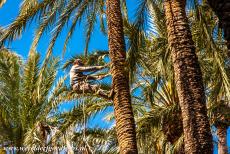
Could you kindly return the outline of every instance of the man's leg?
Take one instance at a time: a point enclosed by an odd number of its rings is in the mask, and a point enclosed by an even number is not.
[[[106,97],[107,98],[109,98],[109,94],[110,92],[106,90],[101,89],[99,85],[91,85],[92,89],[93,90],[95,94]]]
[[[94,93],[94,90],[93,90],[91,85],[88,83],[86,82],[81,85],[81,89],[83,92],[84,93]]]
[[[76,93],[81,93],[81,89],[79,84],[77,83],[73,85],[72,88]]]
[[[111,98],[110,94],[111,95],[109,91],[104,90],[100,88],[100,86],[95,84],[93,85],[92,85],[88,83],[86,83],[78,84],[80,83],[73,85],[73,89],[76,93],[81,94],[95,94],[107,99],[110,99]]]
[[[73,85],[73,89],[76,93],[81,94],[86,93],[84,94],[89,93],[93,93],[92,89],[89,83],[80,82],[82,83],[77,83]]]

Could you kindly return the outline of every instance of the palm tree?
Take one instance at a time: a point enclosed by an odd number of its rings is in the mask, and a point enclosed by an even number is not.
[[[147,83],[143,82],[143,95],[146,97],[143,99],[145,104],[149,104],[149,108],[146,109],[142,116],[137,117],[137,132],[138,144],[143,153],[154,153],[152,152],[161,153],[170,152],[183,154],[184,152],[183,131],[181,111],[179,106],[179,102],[177,94],[174,83],[165,81],[162,77],[158,82],[155,79],[153,85],[157,85],[156,89],[153,89],[154,86],[148,85],[148,81]]]
[[[198,52],[202,69],[204,73],[204,81],[206,88],[207,101],[208,105],[208,111],[211,124],[217,128],[217,135],[219,139],[218,143],[218,147],[219,153],[226,153],[226,138],[227,126],[229,126],[229,112],[230,88],[229,68],[228,63],[228,51],[223,42],[222,31],[217,28],[218,27],[213,14],[210,7],[206,3],[202,3],[204,4],[197,5],[195,10],[190,12],[193,17],[190,18],[190,22],[192,23],[192,32],[196,35],[193,35],[197,49],[197,50],[201,50],[204,52]],[[200,33],[205,35],[199,35]],[[206,40],[205,42],[202,40]],[[212,65],[212,67],[209,66]]]
[[[156,13],[154,13],[154,19],[155,17],[154,23],[154,27],[157,34],[156,35],[156,41],[153,41],[152,49],[150,48],[152,52],[153,53],[148,53],[150,54],[146,56],[144,53],[140,53],[143,58],[143,61],[147,62],[149,61],[151,62],[151,60],[148,60],[151,55],[159,55],[154,57],[154,62],[151,66],[151,63],[148,64],[144,66],[145,70],[147,68],[152,68],[147,72],[151,72],[149,73],[152,74],[151,69],[155,70],[156,73],[159,72],[159,74],[164,75],[165,70],[171,69],[170,68],[170,67],[165,69],[160,63],[172,65],[169,63],[167,63],[171,60],[166,57],[176,51],[173,51],[172,48],[168,48],[171,50],[168,50],[167,46],[167,41],[163,41],[168,37],[164,35],[166,31],[167,30],[162,30],[159,28],[157,27],[164,27],[164,15],[162,18],[161,13],[162,12],[154,7],[153,7]],[[197,40],[197,41],[199,48],[200,51],[204,51],[206,50],[205,46],[200,47],[199,45],[201,44],[200,42],[207,44],[211,42],[212,42],[212,40],[208,39],[206,39],[210,37],[208,37],[204,40],[209,40],[211,41],[206,42],[202,41],[202,39]],[[197,32],[199,32],[199,28],[202,29],[204,24],[199,23],[196,25],[200,25],[200,27],[195,27],[194,32],[195,33],[193,33],[195,37]],[[159,57],[163,57],[161,63],[156,61],[161,58]],[[211,31],[208,31],[204,30],[203,33],[207,33]],[[209,139],[211,145],[211,137]],[[199,53],[203,54],[203,52],[197,52]],[[204,108],[205,106],[205,102],[203,102],[204,104]],[[155,20],[158,18],[158,19],[156,22]],[[155,6],[153,3],[152,6]],[[150,8],[147,10],[151,10]],[[143,50],[142,48],[140,51]],[[197,36],[201,36],[199,35],[197,35]],[[169,43],[171,42],[169,41],[168,41]],[[223,72],[222,72],[223,74],[225,73]],[[144,4],[147,5],[149,4]],[[177,38],[179,37],[174,37]]]
[[[46,138],[49,133],[50,128],[47,124],[46,118],[52,111],[58,103],[62,100],[65,93],[64,79],[59,80],[56,86],[54,86],[55,79],[56,79],[58,62],[58,58],[50,58],[47,65],[42,67],[39,66],[39,55],[36,53],[31,53],[28,60],[27,60],[26,64],[22,64],[20,58],[14,54],[6,50],[0,52],[0,65],[1,83],[0,90],[1,94],[0,103],[1,112],[0,119],[2,125],[0,127],[1,135],[3,134],[3,142],[12,143],[13,146],[22,147],[29,139],[31,144],[36,143],[36,145],[44,146],[46,143]]]
[[[20,69],[20,63],[18,55],[11,53],[6,49],[2,48],[4,49],[1,49],[0,62],[0,80],[0,91],[1,95],[0,100],[0,105],[1,111],[0,118],[1,124],[0,129],[2,133],[1,134],[1,135],[4,140],[5,141],[9,143],[8,141],[15,142],[16,142],[16,140],[20,138],[20,133],[17,132],[20,130],[14,126],[13,123],[18,120],[17,117],[18,117],[17,113],[18,111],[15,107],[15,103],[18,103],[18,97],[19,85],[20,77],[19,73]],[[15,134],[18,133],[16,137]]]
[[[224,0],[207,0],[211,7],[218,17],[220,21],[220,25],[223,29],[224,33],[224,36],[227,42],[227,46],[229,51],[228,52],[229,57],[230,55],[230,19],[229,15],[230,9],[230,2],[226,0],[222,1]]]
[[[16,102],[13,101],[16,100],[17,96],[17,90],[19,83],[19,70],[20,66],[19,57],[15,53],[11,53],[6,49],[2,48],[0,51],[0,95],[1,93],[0,100],[0,139],[1,147],[3,147],[7,144],[11,144],[11,143],[16,141],[17,137],[13,133],[17,132],[17,128],[12,128],[11,125],[16,120],[15,115],[16,117],[16,109],[12,108],[14,107]],[[1,149],[2,154],[3,153],[7,152],[6,151]],[[16,89],[14,90],[14,92],[12,88]]]
[[[131,103],[131,98],[129,84],[129,73],[126,66],[126,59],[125,44],[123,30],[123,25],[122,16],[120,8],[120,0],[107,0],[106,3],[107,10],[106,10],[108,30],[109,48],[109,53],[111,60],[112,83],[113,97],[114,108],[116,120],[116,128],[118,140],[119,145],[121,154],[137,153],[135,126]]]
[[[189,27],[188,22],[185,11],[186,0],[180,0],[176,1],[166,0],[164,4],[167,26],[168,38],[169,46],[172,52],[172,57],[174,69],[175,78],[176,86],[179,98],[180,108],[181,106],[183,125],[184,135],[185,149],[185,153],[212,153],[212,137],[209,124],[205,100],[205,96],[202,78],[202,75],[198,60],[195,53],[195,48],[194,44]]]

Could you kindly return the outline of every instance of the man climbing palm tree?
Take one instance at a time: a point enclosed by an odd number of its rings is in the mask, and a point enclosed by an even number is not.
[[[72,89],[78,93],[96,93],[96,94],[106,98],[109,98],[108,94],[110,93],[106,91],[101,89],[100,86],[100,85],[90,83],[93,81],[100,80],[108,76],[108,74],[98,75],[94,75],[86,74],[86,72],[90,72],[94,73],[98,71],[102,70],[107,67],[107,65],[103,66],[84,66],[84,65],[81,59],[76,59],[74,62],[72,67],[70,71],[70,82]]]

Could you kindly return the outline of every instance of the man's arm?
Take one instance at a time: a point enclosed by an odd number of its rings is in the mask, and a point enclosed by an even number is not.
[[[99,75],[89,75],[87,76],[87,80],[101,80],[106,77],[110,75],[111,74],[103,74]]]
[[[98,71],[103,69],[109,66],[107,65],[103,65],[105,66],[85,66],[87,67],[83,66],[79,66],[75,68],[75,71],[78,72],[89,72]]]

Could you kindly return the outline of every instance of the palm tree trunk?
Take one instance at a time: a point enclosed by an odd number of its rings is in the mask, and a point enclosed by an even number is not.
[[[226,154],[228,153],[227,142],[227,128],[229,127],[225,126],[218,125],[217,128],[218,144],[218,154]]]
[[[230,56],[230,1],[228,0],[208,0],[208,2],[215,13],[218,17],[220,21],[220,26],[223,28],[225,40],[227,41],[228,53],[229,58]]]
[[[123,30],[123,25],[122,16],[120,8],[120,0],[107,0],[106,3],[107,8],[106,12],[107,16],[108,34],[109,44],[109,53],[111,60],[112,80],[113,86],[112,84],[113,92],[113,100],[115,113],[116,123],[116,129],[120,151],[121,154],[136,154],[137,152],[136,136],[135,129],[135,125],[133,113],[131,104],[131,100],[129,82],[128,71],[126,65],[126,59],[125,44]]]
[[[186,0],[164,0],[164,6],[166,17],[167,24],[168,40],[170,48],[172,52],[173,65],[176,83],[176,87],[178,92],[180,106],[182,111],[182,116],[184,136],[185,149],[185,153],[194,154],[203,153],[208,154],[212,154],[212,137],[209,124],[205,100],[205,96],[203,84],[202,79],[202,75],[197,56],[196,57],[194,42],[193,42],[186,15],[185,8]]]

